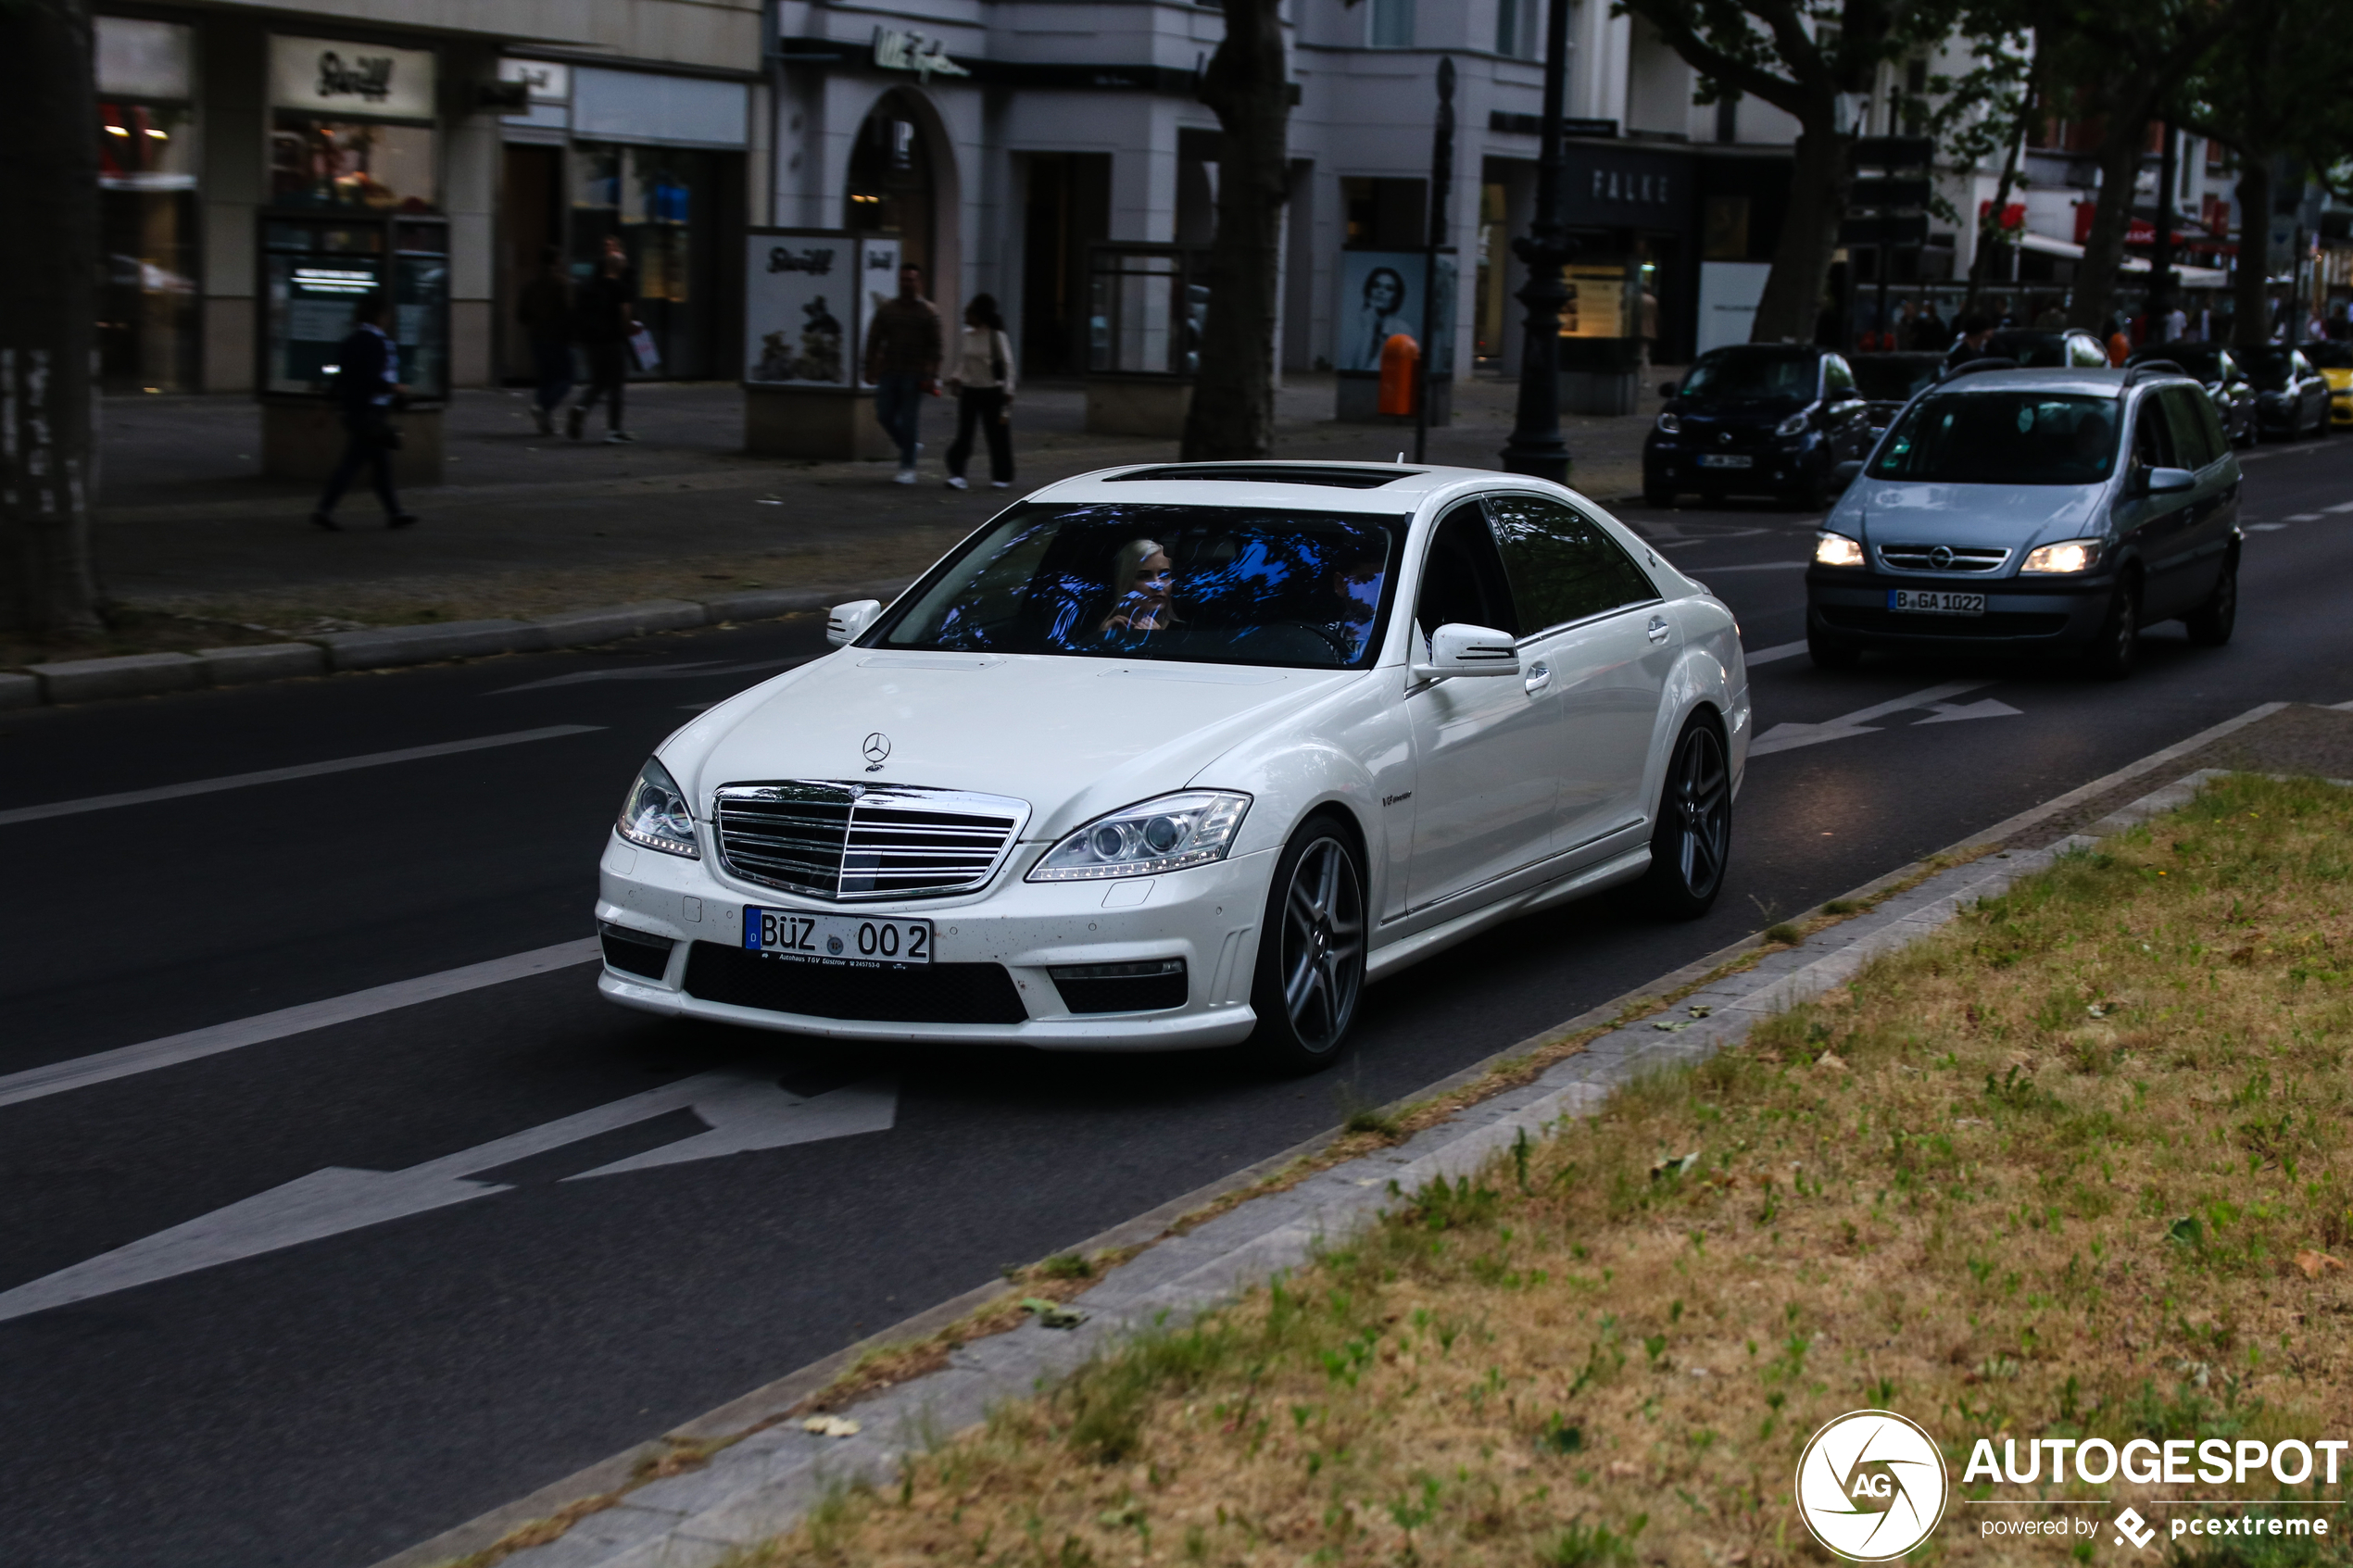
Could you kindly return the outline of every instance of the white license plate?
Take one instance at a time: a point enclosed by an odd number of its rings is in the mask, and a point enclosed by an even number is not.
[[[1985,614],[1985,596],[1982,593],[1919,590],[1890,589],[1887,593],[1887,608],[1892,611],[1938,615],[1980,616]]]
[[[761,955],[819,964],[867,968],[898,968],[928,965],[932,960],[933,924],[928,921],[810,914],[789,909],[746,907],[744,910],[743,947]]]
[[[1705,469],[1747,470],[1753,466],[1752,456],[1733,454],[1701,454],[1698,458],[1698,466]]]

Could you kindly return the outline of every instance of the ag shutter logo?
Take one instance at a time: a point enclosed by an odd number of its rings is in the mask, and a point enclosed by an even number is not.
[[[1866,1409],[1840,1416],[1820,1428],[1809,1441],[1799,1461],[1795,1491],[1801,1517],[1815,1538],[1833,1554],[1851,1562],[1881,1562],[1899,1557],[1927,1538],[1940,1522],[1950,1489],[1939,1447],[1919,1425],[1891,1411]]]
[[[2114,1527],[2119,1533],[2114,1538],[2116,1546],[2122,1547],[2129,1542],[2136,1550],[2146,1548],[2158,1533],[2136,1510],[2128,1506],[2114,1522]]]

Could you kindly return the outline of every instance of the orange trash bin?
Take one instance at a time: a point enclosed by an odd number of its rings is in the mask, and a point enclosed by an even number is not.
[[[1378,412],[1383,415],[1410,416],[1415,412],[1415,380],[1419,350],[1414,336],[1400,332],[1388,337],[1381,349],[1378,405]]]

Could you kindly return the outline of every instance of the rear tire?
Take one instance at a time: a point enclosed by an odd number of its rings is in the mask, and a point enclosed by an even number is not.
[[[1731,784],[1728,753],[1722,736],[1706,715],[1694,715],[1686,724],[1670,755],[1651,846],[1652,865],[1636,887],[1642,899],[1653,911],[1670,919],[1694,920],[1708,913],[1723,885],[1730,840]]]
[[[2190,642],[2200,646],[2218,647],[2228,644],[2234,629],[2238,594],[2237,585],[2238,561],[2236,555],[2227,556],[2214,589],[2199,607],[2183,617]]]
[[[1340,1059],[1364,988],[1367,934],[1362,859],[1340,823],[1320,815],[1302,825],[1279,855],[1271,882],[1251,997],[1258,1022],[1247,1047],[1260,1064],[1277,1074],[1299,1075],[1322,1071]]]
[[[2129,579],[2118,583],[2099,632],[2085,653],[2086,669],[2097,678],[2120,682],[2132,673],[2137,645],[2140,591],[2138,582]]]

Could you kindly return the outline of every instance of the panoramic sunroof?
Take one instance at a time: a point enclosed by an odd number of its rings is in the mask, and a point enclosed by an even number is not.
[[[1104,483],[1133,482],[1178,482],[1265,483],[1314,485],[1348,489],[1375,489],[1400,479],[1416,476],[1425,470],[1393,468],[1346,468],[1302,465],[1221,465],[1202,464],[1154,468],[1114,476]]]

